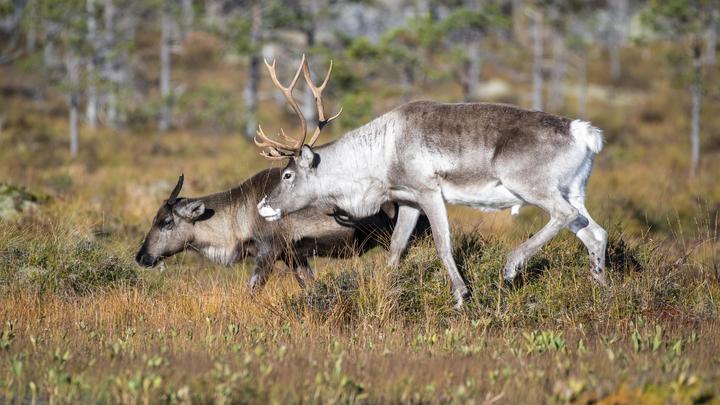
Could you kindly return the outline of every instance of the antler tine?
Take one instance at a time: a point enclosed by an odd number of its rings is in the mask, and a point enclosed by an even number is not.
[[[288,86],[283,86],[278,79],[275,66],[275,59],[271,66],[265,59],[264,61],[270,75],[271,80],[273,83],[283,94],[300,121],[301,127],[301,134],[297,139],[293,139],[282,133],[283,137],[287,140],[292,140],[291,145],[283,145],[282,149],[293,150],[297,154],[304,143],[307,135],[307,125],[301,110],[293,96],[292,93],[297,83],[304,65],[306,64],[306,56],[303,54],[301,62],[291,82]]]
[[[274,140],[270,138],[265,135],[263,130],[262,130],[261,126],[258,126],[258,130],[256,132],[256,136],[254,139],[255,144],[260,147],[271,147],[282,150],[289,150],[287,145],[285,145],[282,143]]]
[[[314,96],[318,112],[318,124],[308,144],[312,146],[318,138],[323,127],[339,116],[342,112],[342,108],[333,116],[327,119],[325,117],[324,109],[322,99],[322,93],[328,83],[332,73],[333,65],[332,59],[330,62],[329,68],[321,85],[316,86],[312,80],[307,60],[304,60],[302,68],[305,79]]]

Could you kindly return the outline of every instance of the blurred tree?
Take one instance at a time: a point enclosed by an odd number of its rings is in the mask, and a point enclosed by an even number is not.
[[[450,59],[455,67],[455,75],[461,85],[464,101],[473,101],[478,99],[479,93],[478,88],[480,81],[482,62],[482,44],[483,38],[496,28],[509,26],[510,20],[502,11],[499,3],[488,1],[481,4],[470,0],[466,0],[459,3],[441,23],[440,34],[444,36],[450,53],[455,56]]]
[[[613,81],[618,81],[622,73],[621,64],[620,49],[625,39],[627,27],[629,19],[629,13],[628,0],[608,0],[609,10],[609,28],[606,42],[607,42],[610,70],[610,75]]]
[[[101,36],[98,40],[100,44],[96,56],[99,60],[98,64],[102,66],[102,72],[99,78],[100,83],[99,90],[102,94],[100,103],[104,106],[107,125],[111,128],[118,129],[125,127],[127,123],[127,103],[133,92],[132,79],[132,71],[130,63],[130,54],[135,42],[135,29],[142,15],[154,16],[153,9],[157,7],[156,2],[161,0],[134,1],[130,0],[104,0],[102,14],[104,25]]]
[[[377,43],[373,43],[366,37],[360,37],[350,41],[345,52],[347,58],[355,63],[359,63],[367,69],[361,82],[365,82],[367,77],[382,75],[396,78],[401,88],[401,96],[404,101],[411,99],[419,75],[426,73],[426,69],[429,65],[426,57],[430,49],[439,45],[443,37],[440,26],[431,18],[428,13],[408,20],[407,24],[388,30],[382,35]],[[351,89],[356,92],[362,89]]]
[[[181,30],[183,39],[188,32],[192,29],[194,22],[195,14],[194,9],[193,0],[181,0]]]
[[[253,139],[257,128],[257,110],[261,78],[263,47],[268,40],[268,22],[265,17],[269,14],[273,16],[278,7],[275,0],[263,1],[257,0],[225,1],[213,0],[206,3],[205,20],[209,30],[224,39],[229,49],[247,59],[247,77],[243,91],[243,98],[245,107],[242,118],[243,135],[248,139]]]
[[[86,66],[87,82],[86,121],[91,129],[96,129],[98,121],[98,84],[97,67],[99,60],[100,49],[101,45],[99,39],[96,14],[96,0],[86,0],[87,26],[87,41],[90,51]]]
[[[587,44],[591,39],[591,27],[594,23],[593,16],[596,12],[596,6],[589,2],[574,0],[545,0],[540,4],[544,5],[547,25],[546,29],[548,39],[551,40],[552,51],[551,58],[548,63],[549,77],[546,108],[549,112],[562,113],[565,107],[565,81],[569,69],[574,68],[579,79],[580,94],[578,98],[578,112],[584,116],[587,90]]]
[[[691,143],[690,175],[694,176],[698,170],[700,159],[700,115],[703,87],[703,43],[704,37],[709,27],[715,27],[718,23],[716,18],[720,9],[720,0],[693,0],[689,1],[679,0],[653,0],[643,15],[643,21],[652,28],[656,34],[672,39],[680,39],[683,53],[670,53],[670,60],[677,70],[680,83],[689,84],[691,99],[691,129],[690,133]]]
[[[574,6],[568,20],[566,27],[566,37],[567,47],[570,52],[569,59],[570,65],[575,71],[577,79],[576,116],[580,118],[586,118],[587,114],[588,70],[588,59],[591,53],[587,51],[593,41],[593,33],[591,27],[596,26],[595,19],[597,14],[594,5],[582,2]]]
[[[0,51],[0,64],[8,63],[14,60],[20,55],[21,51],[19,44],[20,34],[20,29],[23,13],[27,5],[27,0],[17,0],[7,1],[0,2],[0,43],[5,44]]]
[[[245,136],[250,139],[254,137],[258,126],[257,121],[258,91],[259,92],[261,62],[262,26],[263,18],[262,5],[259,1],[255,1],[251,7],[251,18],[250,31],[248,36],[247,53],[249,56],[248,77],[243,93],[246,111],[245,128]]]
[[[81,62],[79,57],[75,54],[75,50],[71,49],[66,49],[64,57],[64,62],[67,75],[67,80],[64,84],[67,100],[69,112],[69,127],[70,153],[72,157],[76,157],[79,150],[79,140],[78,117],[80,105],[80,95],[81,89],[80,78]]]
[[[38,9],[37,17],[43,21],[43,25],[54,28],[49,29],[45,36],[46,48],[57,49],[62,53],[62,65],[58,66],[54,64],[46,67],[54,77],[58,78],[57,83],[66,95],[69,117],[69,142],[71,156],[75,157],[79,149],[79,136],[78,119],[80,104],[80,99],[83,88],[80,72],[83,68],[83,60],[89,52],[87,41],[87,30],[84,0],[67,0],[60,2],[49,0],[36,0]],[[54,71],[63,68],[59,75],[55,75]]]
[[[549,79],[547,97],[545,108],[548,111],[556,113],[560,112],[564,106],[564,82],[567,66],[566,37],[566,25],[571,18],[571,6],[570,2],[564,2],[554,1],[547,5],[547,19],[549,26],[547,30],[549,39],[551,43],[552,54],[549,65]]]
[[[529,10],[532,21],[533,50],[532,75],[532,108],[536,110],[543,110],[543,105],[544,70],[543,67],[543,36],[544,32],[543,27],[543,20],[544,20],[542,8],[536,7]]]
[[[268,28],[274,33],[278,31],[292,30],[301,34],[304,44],[296,44],[304,50],[311,66],[315,54],[325,54],[325,44],[318,43],[318,29],[325,24],[332,16],[331,0],[306,0],[302,1],[290,0],[276,0],[267,2],[267,12]],[[305,119],[309,122],[315,122],[317,118],[316,106],[313,95],[309,87],[303,86],[300,104]],[[291,53],[297,53],[296,49],[290,49]],[[312,68],[310,73],[314,75]]]
[[[710,20],[706,32],[706,40],[705,63],[708,65],[713,65],[716,63],[716,59],[717,39],[718,29],[720,25],[720,12],[717,8],[712,10],[712,14],[710,16]]]
[[[172,116],[173,94],[171,86],[172,60],[172,50],[176,43],[178,34],[177,23],[177,18],[178,8],[175,0],[165,0],[161,5],[161,31],[160,54],[160,73],[159,88],[162,101],[158,125],[158,129],[162,132],[168,131],[172,124]]]

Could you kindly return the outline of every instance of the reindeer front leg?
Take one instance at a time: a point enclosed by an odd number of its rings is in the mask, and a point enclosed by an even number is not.
[[[426,215],[430,223],[433,236],[436,246],[437,252],[449,274],[452,286],[452,290],[456,303],[455,308],[460,309],[469,295],[469,291],[463,279],[458,270],[452,254],[452,249],[451,236],[445,204],[442,195],[440,191],[431,190],[426,192],[419,201],[420,207]]]
[[[273,270],[277,257],[277,250],[270,245],[264,246],[258,246],[258,253],[255,257],[255,264],[252,275],[250,278],[248,285],[251,290],[256,290],[264,286]]]
[[[419,209],[406,205],[400,205],[398,209],[397,219],[391,238],[390,251],[388,263],[392,267],[398,266],[401,257],[407,246],[410,237],[417,223],[420,213]]]
[[[309,264],[306,256],[298,256],[295,254],[290,258],[286,258],[285,262],[292,271],[297,281],[301,288],[306,288],[315,284],[316,281],[314,271]]]

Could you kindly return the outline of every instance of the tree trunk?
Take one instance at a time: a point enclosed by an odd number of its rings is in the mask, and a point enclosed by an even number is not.
[[[70,153],[73,158],[77,156],[79,148],[78,121],[79,99],[79,95],[78,91],[71,91],[69,98],[69,126],[70,148]]]
[[[246,138],[253,139],[257,128],[257,112],[259,85],[261,78],[260,72],[261,64],[261,39],[260,39],[262,24],[262,6],[259,0],[253,4],[252,11],[252,21],[250,39],[252,52],[250,56],[249,65],[249,76],[243,93],[244,97],[246,112],[245,126],[244,131]]]
[[[566,60],[564,39],[560,33],[555,33],[553,36],[553,54],[552,71],[550,81],[550,86],[547,106],[548,110],[557,113],[564,107],[564,79],[566,68]]]
[[[402,98],[403,102],[409,102],[412,98],[415,80],[415,75],[414,66],[406,64],[401,70],[401,78]]]
[[[223,13],[222,8],[222,1],[216,0],[205,0],[205,8],[204,23],[208,26],[221,28],[224,24],[224,20],[222,16]]]
[[[587,69],[587,51],[583,48],[580,54],[578,69],[578,77],[579,85],[578,83],[577,114],[580,119],[587,119],[587,96],[588,92]]]
[[[73,158],[77,156],[79,147],[78,120],[78,114],[80,98],[79,89],[80,85],[79,77],[80,63],[78,58],[69,51],[65,51],[68,52],[64,59],[69,88],[67,95],[67,99],[69,111],[69,131],[70,153]]]
[[[312,128],[317,122],[317,116],[316,105],[313,93],[308,86],[305,86],[302,95],[301,109],[304,117],[307,122],[309,127]],[[309,25],[305,32],[306,40],[306,49],[312,48],[315,44],[315,26]],[[312,77],[314,81],[316,79]]]
[[[620,45],[618,41],[614,39],[609,43],[608,51],[610,67],[610,74],[612,81],[618,81],[622,73],[621,69],[620,52]]]
[[[171,125],[171,105],[172,101],[171,86],[171,50],[173,43],[173,23],[168,4],[163,7],[162,22],[162,29],[160,51],[160,61],[161,65],[160,78],[160,92],[162,100],[162,104],[159,123],[158,127],[161,132],[167,131]]]
[[[480,34],[476,35],[473,35],[473,39],[467,46],[467,56],[468,60],[467,69],[467,93],[464,98],[468,101],[475,100],[478,98],[480,78],[482,65],[482,56],[480,46]]]
[[[624,30],[625,32],[628,16],[628,0],[611,0],[610,5],[611,8],[612,24],[608,41],[608,48],[610,68],[610,75],[612,80],[616,81],[620,79],[622,73],[621,66],[620,48],[624,39]]]
[[[543,106],[543,31],[542,27],[543,23],[543,18],[542,11],[538,9],[533,11],[533,55],[532,76],[533,80],[532,101],[532,108],[536,110],[542,110]]]
[[[706,37],[706,50],[704,60],[705,58],[705,64],[710,65],[714,65],[716,62],[717,34],[718,28],[716,22],[720,22],[720,17],[717,15],[720,14],[720,10],[713,10],[713,15],[711,19],[711,25],[707,28]]]
[[[26,38],[25,47],[27,53],[31,54],[35,52],[37,40],[37,31],[36,24],[38,24],[37,19],[37,5],[33,3],[29,6],[28,11],[29,14],[28,19],[29,22],[27,26]]]
[[[95,14],[95,0],[86,0],[87,22],[87,38],[91,51],[86,68],[87,72],[87,94],[86,119],[88,124],[91,129],[96,129],[97,125],[98,98],[96,73],[97,57],[99,49],[97,41],[97,26]]]
[[[194,16],[193,1],[191,0],[182,0],[181,8],[182,20],[183,30],[182,28],[183,38],[192,28],[194,20]]]
[[[700,119],[702,91],[702,47],[700,38],[695,38],[693,45],[693,81],[691,87],[692,108],[691,113],[691,158],[690,173],[691,177],[696,175],[699,167],[700,157]]]
[[[518,43],[526,44],[527,38],[527,34],[525,26],[523,25],[524,17],[524,13],[525,9],[524,0],[512,0],[512,27],[513,35],[515,39]]]
[[[115,7],[114,0],[105,0],[104,7],[104,17],[105,23],[104,32],[103,55],[104,62],[103,71],[103,77],[108,83],[109,87],[107,91],[105,101],[107,125],[114,129],[118,128],[118,89],[116,69],[117,59],[114,51],[116,47]]]

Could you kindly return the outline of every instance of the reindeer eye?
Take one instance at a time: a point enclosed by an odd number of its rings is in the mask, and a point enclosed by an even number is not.
[[[174,222],[172,217],[168,217],[164,219],[161,224],[162,228],[168,230],[173,228]]]
[[[284,172],[283,178],[284,180],[288,180],[288,179],[292,178],[292,173],[288,172],[286,172],[285,174]]]

